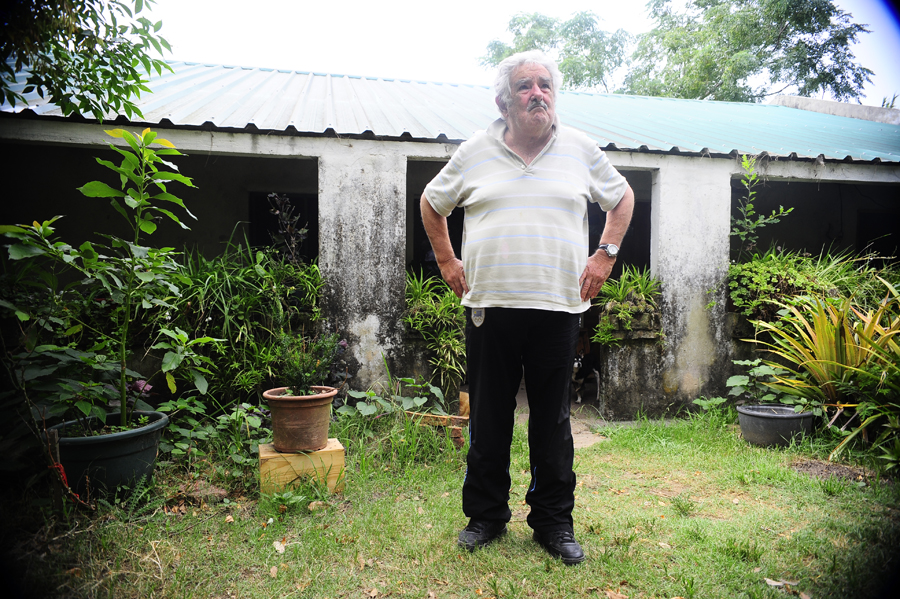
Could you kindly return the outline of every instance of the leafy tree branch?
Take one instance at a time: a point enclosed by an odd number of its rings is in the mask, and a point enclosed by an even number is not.
[[[157,33],[163,24],[138,15],[154,0],[3,0],[0,6],[0,99],[14,106],[18,103],[27,103],[25,95],[36,92],[58,106],[66,116],[76,112],[102,121],[106,115],[123,111],[129,117],[142,115],[133,100],[149,90],[146,77],[153,71],[172,70],[163,60],[149,57],[151,50],[162,55],[163,49],[171,51],[169,43]],[[27,70],[25,86],[20,93],[17,89],[16,72]]]
[[[789,91],[801,96],[826,95],[840,102],[860,97],[874,73],[857,62],[852,50],[860,35],[868,32],[867,25],[852,22],[852,15],[838,8],[831,0],[689,0],[681,10],[674,7],[671,0],[649,0],[647,9],[656,26],[649,32],[635,37],[621,29],[613,33],[600,29],[598,16],[591,12],[582,12],[565,21],[538,14],[519,14],[512,18],[507,29],[514,36],[511,44],[493,40],[481,64],[494,66],[511,53],[538,48],[558,58],[568,88],[610,91],[614,86],[613,73],[622,66],[629,67],[622,86],[614,91],[640,95],[728,101],[757,102],[769,96]]]

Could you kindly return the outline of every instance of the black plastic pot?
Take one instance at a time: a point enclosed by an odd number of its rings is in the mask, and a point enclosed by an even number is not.
[[[737,406],[740,427],[744,439],[750,443],[761,446],[786,446],[790,444],[792,438],[811,432],[815,415],[810,412],[796,413],[793,406],[785,405],[761,405]]]
[[[89,490],[91,495],[106,492],[114,492],[118,486],[129,485],[144,476],[151,477],[153,472],[162,431],[168,422],[168,416],[160,412],[134,412],[133,419],[146,415],[151,422],[145,426],[122,432],[88,437],[65,437],[65,427],[77,425],[78,421],[70,421],[51,427],[59,431],[59,455],[69,486],[82,496]],[[107,415],[107,423],[118,423],[119,413]]]

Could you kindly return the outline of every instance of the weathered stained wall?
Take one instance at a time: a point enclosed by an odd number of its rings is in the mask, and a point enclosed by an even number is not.
[[[349,336],[351,352],[357,362],[356,383],[367,387],[384,376],[383,356],[391,356],[401,342],[405,289],[406,216],[405,180],[407,159],[388,144],[348,141],[342,151],[328,154],[319,159],[319,195],[320,267],[327,282],[323,306],[329,325]]]
[[[450,144],[364,140],[167,129],[163,135],[192,156],[182,169],[191,177],[203,173],[200,189],[182,194],[201,218],[188,238],[173,230],[171,244],[198,243],[213,251],[246,213],[247,191],[319,192],[319,261],[327,282],[324,300],[326,325],[348,339],[350,360],[356,368],[351,386],[362,390],[386,378],[384,363],[405,363],[422,351],[406,341],[402,321],[408,234],[407,162],[411,160],[447,160],[457,147]],[[638,409],[653,415],[675,411],[700,395],[720,394],[730,370],[733,351],[730,331],[725,325],[725,280],[728,262],[732,180],[741,174],[739,161],[729,158],[692,157],[641,152],[609,152],[610,159],[620,170],[649,172],[651,212],[651,270],[662,280],[664,345],[643,341],[631,348],[606,353],[604,371],[606,407],[615,418],[632,418]],[[95,177],[85,173],[95,167],[88,157],[60,170],[66,180],[46,180],[45,148],[78,148],[78,156],[93,156],[106,145],[101,125],[8,118],[0,120],[0,143],[11,161],[19,151],[13,191],[8,185],[2,199],[3,221],[34,219],[41,209],[48,216],[69,211],[68,194],[45,193],[51,184],[67,191]],[[772,180],[822,183],[860,181],[896,189],[900,180],[900,167],[894,165],[824,164],[790,161],[770,161],[763,172]],[[84,229],[95,230],[93,211],[81,210]],[[40,206],[33,200],[38,189],[46,200]],[[66,154],[49,163],[66,163]]]
[[[663,362],[661,391],[666,403],[674,405],[686,404],[705,392],[717,380],[716,372],[730,363],[727,353],[721,350],[726,343],[721,324],[724,314],[724,302],[716,300],[727,272],[729,249],[731,177],[734,165],[732,160],[672,157],[661,164],[654,184],[651,268],[663,283],[662,309],[666,346]]]
[[[734,169],[734,160],[669,156],[640,156],[610,153],[611,161],[620,169],[649,170],[652,177],[651,200],[651,271],[662,283],[662,328],[666,339],[656,342],[643,340],[625,342],[622,347],[603,350],[603,372],[601,376],[601,394],[605,399],[604,409],[608,418],[631,419],[639,412],[651,415],[659,415],[675,411],[718,384],[718,378],[730,362],[730,339],[723,333],[724,303],[720,300],[728,263],[731,176]]]

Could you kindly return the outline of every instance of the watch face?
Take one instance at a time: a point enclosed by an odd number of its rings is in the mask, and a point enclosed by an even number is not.
[[[611,257],[616,257],[619,251],[619,247],[614,244],[606,244],[604,248],[605,252]]]

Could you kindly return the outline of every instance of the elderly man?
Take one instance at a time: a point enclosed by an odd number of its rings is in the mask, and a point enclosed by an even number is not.
[[[631,218],[634,196],[626,180],[615,170],[597,144],[580,132],[561,126],[555,112],[556,93],[563,79],[555,63],[536,50],[512,56],[500,63],[495,84],[496,102],[502,117],[461,145],[443,170],[427,186],[421,200],[422,218],[443,277],[466,307],[466,338],[470,401],[470,447],[463,490],[463,509],[470,522],[459,535],[459,545],[471,551],[504,536],[511,513],[508,505],[510,482],[509,466],[517,391],[524,372],[529,408],[528,434],[531,479],[525,499],[531,509],[527,519],[535,541],[566,564],[578,564],[586,558],[574,535],[572,512],[574,505],[573,443],[569,415],[569,386],[581,316],[608,277]],[[599,248],[589,256],[587,204],[595,201],[608,213]],[[465,209],[462,260],[456,257],[449,238],[446,218],[457,206]]]

